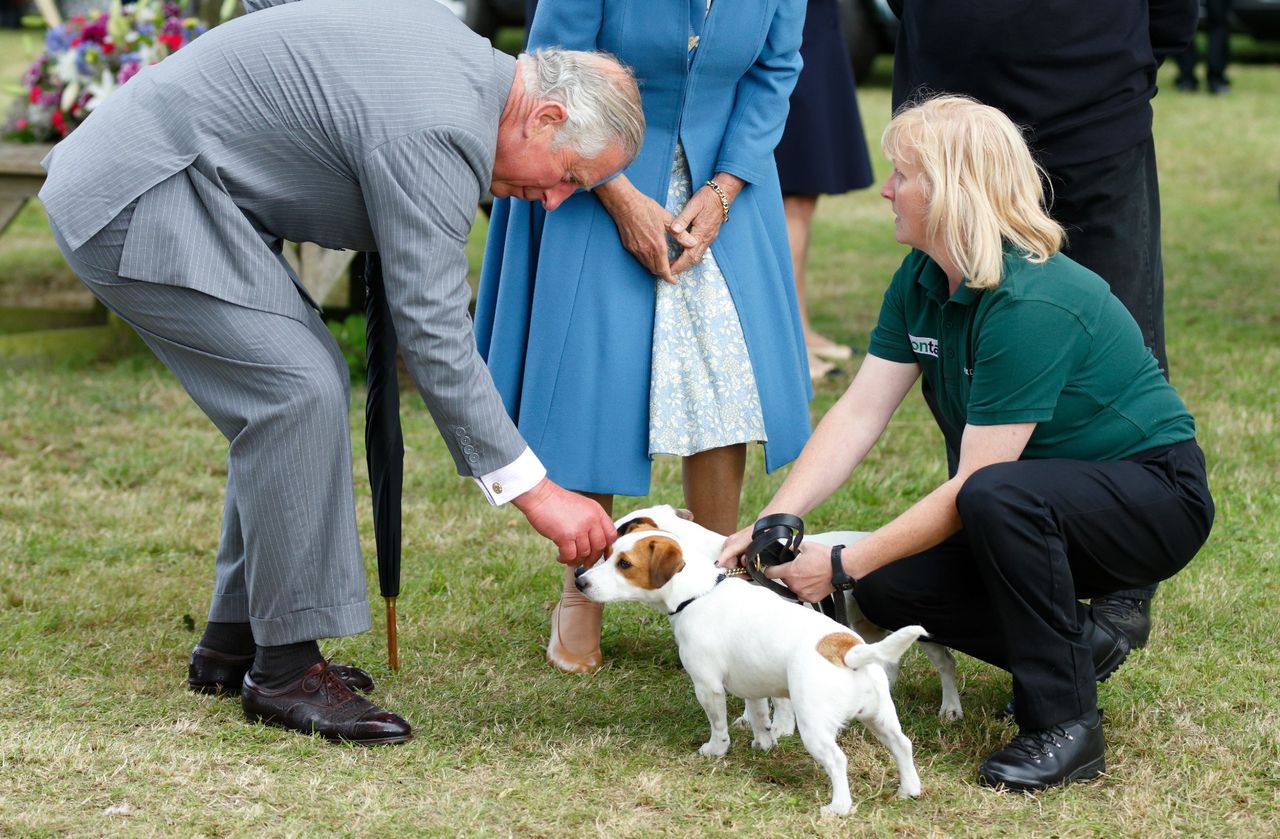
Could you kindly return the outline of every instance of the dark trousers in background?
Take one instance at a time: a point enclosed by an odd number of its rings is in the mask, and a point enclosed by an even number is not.
[[[1165,345],[1164,306],[1164,283],[1160,231],[1160,203],[1154,140],[1150,138],[1126,151],[1096,161],[1052,168],[1049,172],[1053,192],[1052,215],[1066,229],[1067,239],[1063,253],[1104,278],[1138,324],[1145,342],[1168,378],[1169,368]],[[1113,592],[1118,596],[1146,600],[1152,599],[1157,586],[1151,585]]]
[[[1206,48],[1204,55],[1206,67],[1206,80],[1211,91],[1220,90],[1227,85],[1226,70],[1229,58],[1229,16],[1231,8],[1231,0],[1204,0],[1205,14]],[[1177,84],[1194,90],[1196,84],[1195,68],[1199,57],[1197,45],[1193,42],[1186,51],[1178,55],[1177,62],[1179,69]]]
[[[1027,460],[998,464],[979,470],[965,483],[956,501],[964,530],[941,545],[890,564],[860,579],[855,593],[866,617],[889,630],[916,623],[924,626],[934,640],[1012,672],[1018,724],[1036,730],[1087,715],[1096,707],[1095,670],[1086,634],[1087,608],[1078,600],[1128,587],[1149,585],[1172,576],[1188,563],[1207,538],[1215,512],[1206,481],[1203,454],[1194,440],[1152,450],[1121,461]]]
[[[1067,239],[1062,253],[1102,277],[1138,323],[1146,343],[1168,378],[1164,320],[1164,282],[1160,233],[1160,201],[1154,141],[1149,138],[1133,148],[1100,160],[1049,169],[1053,193],[1051,215],[1066,229]]]

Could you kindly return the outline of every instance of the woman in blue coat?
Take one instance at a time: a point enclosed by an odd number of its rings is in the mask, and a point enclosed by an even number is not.
[[[634,69],[641,87],[648,130],[637,160],[613,180],[568,198],[552,215],[527,201],[495,201],[477,303],[476,337],[508,409],[555,481],[595,497],[611,511],[613,494],[647,495],[652,454],[682,456],[686,503],[701,524],[727,534],[736,529],[747,442],[763,442],[768,471],[793,460],[808,439],[809,384],[773,151],[785,124],[790,94],[800,67],[804,0],[541,0],[530,32],[529,45],[608,50]],[[569,673],[599,668],[599,606],[580,597],[567,568],[564,594],[554,614],[548,660]]]

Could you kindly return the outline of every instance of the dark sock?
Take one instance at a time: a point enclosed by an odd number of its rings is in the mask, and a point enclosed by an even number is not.
[[[202,647],[230,655],[249,655],[255,653],[255,644],[249,622],[240,623],[218,622],[209,621],[206,625],[203,636],[198,644]]]
[[[310,668],[323,660],[315,640],[275,646],[258,645],[254,663],[250,671],[250,677],[261,689],[278,690],[288,687],[295,682]]]

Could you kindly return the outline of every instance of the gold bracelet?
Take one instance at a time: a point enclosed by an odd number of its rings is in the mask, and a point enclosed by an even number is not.
[[[722,206],[722,224],[728,221],[729,215],[729,200],[726,194],[717,182],[709,179],[704,184],[710,187],[718,196]]]

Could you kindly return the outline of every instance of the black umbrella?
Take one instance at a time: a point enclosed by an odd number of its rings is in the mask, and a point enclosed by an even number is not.
[[[366,253],[364,273],[366,292],[366,355],[367,377],[366,420],[366,453],[371,486],[380,591],[386,602],[388,656],[390,669],[399,670],[395,604],[400,585],[401,546],[401,506],[404,450],[399,410],[399,393],[397,375],[397,337],[391,319],[382,276],[380,257],[375,253]]]

